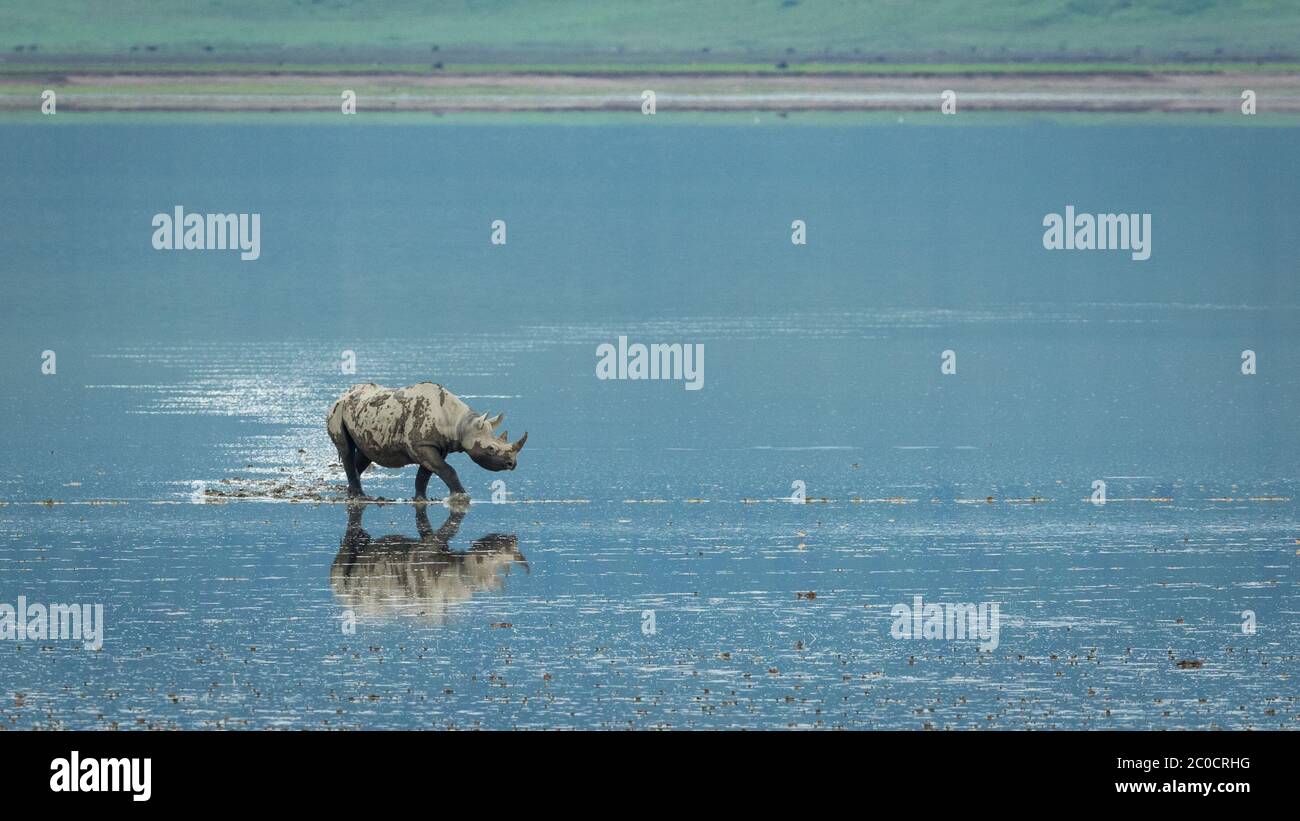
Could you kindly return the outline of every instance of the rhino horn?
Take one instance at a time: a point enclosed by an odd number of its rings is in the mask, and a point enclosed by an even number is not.
[[[513,452],[519,452],[523,447],[528,437],[528,433],[527,432],[516,442],[512,446]]]

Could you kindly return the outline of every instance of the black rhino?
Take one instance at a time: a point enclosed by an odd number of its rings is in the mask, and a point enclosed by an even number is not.
[[[508,433],[496,434],[504,415],[476,414],[466,403],[440,385],[425,381],[416,385],[393,389],[371,383],[353,385],[332,405],[327,418],[327,431],[336,446],[348,479],[348,497],[355,498],[364,496],[359,477],[371,463],[396,469],[410,464],[420,465],[415,480],[415,501],[424,501],[430,476],[436,474],[452,494],[451,501],[469,501],[455,470],[445,460],[450,453],[465,452],[477,465],[491,471],[515,470],[518,456],[528,437],[527,432],[515,443],[508,442]]]

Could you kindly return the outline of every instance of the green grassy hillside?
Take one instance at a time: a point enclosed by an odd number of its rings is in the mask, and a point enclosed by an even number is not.
[[[115,0],[110,4],[73,0],[5,0],[0,5],[0,57],[8,63],[69,57],[140,60],[144,62],[282,60],[303,62],[662,63],[713,61],[772,62],[905,60],[979,62],[1025,59],[1060,61],[1106,59],[1139,62],[1197,59],[1292,59],[1300,49],[1300,3],[1293,0],[985,0],[784,0],[584,2],[577,0],[272,0]]]

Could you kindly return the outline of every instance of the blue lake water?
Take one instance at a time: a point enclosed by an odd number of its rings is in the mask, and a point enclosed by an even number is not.
[[[994,127],[0,125],[0,399],[9,446],[0,452],[0,601],[103,604],[104,641],[0,640],[0,724],[9,727],[425,727],[1294,728],[1299,650],[1300,176],[1296,130],[1222,127]],[[324,428],[329,403],[351,383],[439,381],[479,410],[504,411],[512,437],[530,431],[518,471],[490,475],[458,455],[451,458],[476,504],[454,525],[421,542],[417,509],[409,503],[369,504],[350,530],[343,474]],[[151,218],[174,208],[261,214],[261,259],[242,263],[236,252],[154,251]],[[1042,217],[1073,204],[1078,210],[1152,214],[1151,259],[1117,251],[1044,251]],[[705,385],[596,379],[597,345],[624,337],[643,343],[703,343]],[[982,652],[975,642],[891,636],[891,609],[917,595],[932,603],[998,602],[998,646]],[[415,471],[372,468],[364,477],[367,493],[396,500],[410,497]],[[448,521],[448,509],[429,505],[427,534]],[[791,221],[806,221],[808,245],[790,244]],[[509,242],[490,243],[491,221],[506,220]],[[956,352],[956,374],[941,374],[941,352]],[[57,353],[57,373],[42,374],[42,351]],[[1242,351],[1255,351],[1257,373],[1242,374]],[[344,351],[356,353],[356,374],[340,367]],[[1106,504],[1094,504],[1094,482],[1106,482]]]

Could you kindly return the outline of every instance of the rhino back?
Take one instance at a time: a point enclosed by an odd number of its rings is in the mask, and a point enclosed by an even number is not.
[[[459,446],[456,435],[461,418],[472,412],[465,403],[441,385],[428,381],[396,390],[394,399],[410,410],[407,419],[407,433],[409,442],[413,445],[428,445],[445,452]]]

